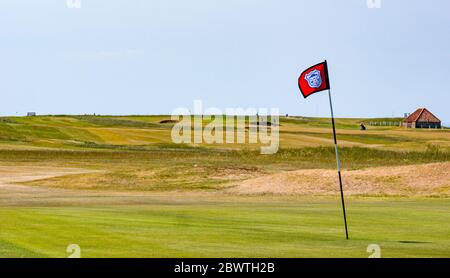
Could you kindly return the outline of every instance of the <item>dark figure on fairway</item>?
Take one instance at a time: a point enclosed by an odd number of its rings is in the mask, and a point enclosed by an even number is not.
[[[363,122],[362,124],[361,122],[360,126],[360,130],[366,130],[366,128]]]

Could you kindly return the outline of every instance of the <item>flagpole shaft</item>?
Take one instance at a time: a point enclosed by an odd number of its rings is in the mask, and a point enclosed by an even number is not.
[[[333,132],[335,148],[336,161],[339,180],[340,190],[341,196],[341,200],[343,212],[345,228],[346,237],[347,241],[349,239],[348,234],[348,229],[347,224],[346,213],[344,197],[342,182],[341,171],[341,167],[339,157],[338,147],[336,135],[336,130],[335,125],[333,107],[332,105],[331,92],[329,88],[328,91],[331,115]]]

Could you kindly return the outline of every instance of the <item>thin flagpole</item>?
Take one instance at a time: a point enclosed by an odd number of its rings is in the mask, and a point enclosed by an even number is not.
[[[340,189],[343,212],[345,228],[346,237],[347,241],[349,239],[348,234],[348,229],[347,224],[346,213],[344,197],[342,182],[341,174],[341,170],[339,157],[337,140],[336,135],[335,125],[333,109],[330,89],[328,89],[331,114],[332,123],[334,139],[337,168],[339,180]]]

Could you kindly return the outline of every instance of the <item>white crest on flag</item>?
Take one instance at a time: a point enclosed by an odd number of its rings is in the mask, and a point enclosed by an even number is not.
[[[321,72],[318,70],[316,69],[305,75],[305,79],[308,83],[308,85],[312,88],[319,88],[322,84]]]

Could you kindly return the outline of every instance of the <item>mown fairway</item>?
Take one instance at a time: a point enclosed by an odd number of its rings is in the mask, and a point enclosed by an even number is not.
[[[260,155],[258,146],[241,144],[189,145],[176,145],[171,142],[170,132],[173,124],[161,124],[168,116],[44,116],[40,117],[0,117],[0,250],[0,257],[67,257],[66,248],[71,242],[80,245],[82,257],[367,257],[366,246],[373,243],[381,245],[382,257],[450,257],[450,201],[448,197],[450,181],[443,180],[432,198],[408,189],[396,197],[374,193],[348,197],[348,212],[351,241],[345,241],[340,204],[337,187],[326,196],[282,195],[271,194],[243,196],[228,193],[228,189],[243,181],[267,175],[302,169],[334,169],[335,163],[328,119],[306,118],[281,118],[280,151],[274,155]],[[388,167],[433,163],[450,162],[450,130],[408,130],[397,127],[371,127],[366,131],[357,130],[362,119],[338,119],[338,139],[341,143],[342,165],[345,171],[383,166]],[[386,186],[396,186],[394,175],[393,181],[387,180]],[[65,169],[79,169],[74,172],[64,173]]]
[[[369,257],[366,249],[369,244],[375,243],[381,245],[382,257],[450,257],[450,241],[448,233],[450,228],[450,205],[447,199],[348,199],[348,209],[351,240],[345,241],[339,199],[321,198],[279,198],[196,196],[168,196],[127,198],[128,204],[113,203],[99,206],[90,204],[67,206],[2,208],[0,212],[0,256],[5,257],[67,257],[66,248],[71,242],[80,245],[82,257],[316,257]],[[106,201],[93,199],[88,202]]]

